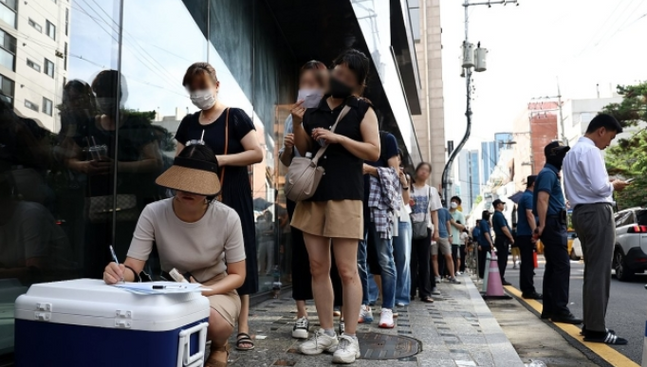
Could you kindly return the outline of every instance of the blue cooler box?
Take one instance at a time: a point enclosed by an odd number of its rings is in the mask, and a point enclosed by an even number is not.
[[[78,367],[144,367],[200,367],[204,364],[206,336],[210,306],[208,300],[199,293],[155,295],[137,295],[118,288],[106,285],[100,280],[80,279],[68,281],[32,285],[27,293],[18,297],[15,303],[15,367],[53,366]]]

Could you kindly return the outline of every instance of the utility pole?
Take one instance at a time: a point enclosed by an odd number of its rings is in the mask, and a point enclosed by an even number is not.
[[[448,201],[449,196],[448,177],[454,160],[465,144],[468,140],[471,133],[471,118],[472,114],[471,105],[471,85],[472,71],[474,64],[465,66],[467,55],[471,55],[473,45],[469,43],[468,30],[469,17],[468,8],[472,6],[488,6],[489,9],[492,5],[501,5],[514,4],[519,5],[518,0],[484,1],[482,2],[470,3],[469,0],[464,0],[463,7],[464,7],[465,29],[465,38],[463,42],[463,71],[466,81],[466,110],[465,114],[467,121],[467,126],[464,136],[459,144],[450,155],[449,159],[444,168],[442,178],[443,197]],[[476,72],[485,71],[484,64],[482,69],[476,69]]]
[[[564,145],[568,145],[568,141],[565,134],[565,126],[564,122],[563,113],[561,94],[559,82],[558,78],[557,80],[557,87],[558,95],[557,97],[558,99],[559,115],[561,131],[561,138]]]

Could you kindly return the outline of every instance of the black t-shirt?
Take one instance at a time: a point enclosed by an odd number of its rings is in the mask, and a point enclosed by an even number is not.
[[[191,140],[199,140],[204,132],[204,142],[216,155],[223,155],[225,151],[225,134],[228,117],[229,134],[227,154],[237,154],[245,151],[241,141],[246,135],[255,129],[253,122],[243,110],[236,108],[229,108],[229,111],[225,110],[216,120],[207,125],[200,124],[199,120],[200,112],[189,115],[182,120],[175,137],[178,142],[185,145]],[[224,203],[235,209],[246,210],[247,202],[234,203],[234,201],[243,199],[236,196],[243,195],[251,197],[251,189],[247,166],[228,166],[220,171],[219,177],[223,180],[222,193]]]
[[[363,160],[353,155],[340,144],[331,144],[324,155],[319,161],[319,165],[325,169],[325,173],[314,195],[310,200],[315,201],[342,200],[363,200],[364,194],[363,172],[362,168]],[[321,145],[310,137],[313,129],[320,128],[331,129],[343,108],[343,104],[333,110],[329,107],[325,97],[317,108],[308,109],[304,115],[303,124],[305,130],[311,141],[311,152],[314,157]],[[336,127],[335,133],[357,141],[363,141],[360,126],[363,119],[370,106],[368,102],[351,96],[345,103],[352,108]]]
[[[121,162],[135,162],[142,159],[144,147],[157,140],[149,121],[143,117],[129,115],[126,111],[123,116],[124,123],[119,127],[118,142],[118,152],[117,159]],[[116,131],[105,130],[100,127],[96,117],[87,118],[86,123],[79,122],[76,133],[73,138],[76,144],[86,152],[89,146],[94,144],[107,146],[108,157],[114,157],[116,145]],[[154,182],[157,172],[151,173],[118,173],[117,194],[136,194],[150,197],[155,189]],[[113,182],[113,175],[98,175],[89,177],[89,196],[104,196],[112,194]],[[83,159],[90,160],[89,154]]]

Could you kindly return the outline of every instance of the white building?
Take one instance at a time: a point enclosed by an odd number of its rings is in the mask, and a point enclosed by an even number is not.
[[[596,115],[602,111],[604,107],[612,103],[618,103],[622,102],[623,97],[611,97],[609,98],[581,99],[568,100],[564,102],[563,107],[564,130],[566,139],[568,140],[570,146],[573,146],[586,131],[590,122]],[[559,136],[562,136],[562,126],[558,123]]]
[[[38,0],[32,1],[0,0],[0,33],[2,40],[0,47],[0,85],[2,94],[1,98],[12,105],[18,114],[35,120],[44,128],[56,132],[61,128],[56,106],[61,103],[62,90],[67,80],[67,64],[69,45],[69,32],[70,2],[62,0]]]

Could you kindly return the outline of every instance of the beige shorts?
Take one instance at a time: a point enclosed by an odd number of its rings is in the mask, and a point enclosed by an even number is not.
[[[297,203],[292,220],[291,225],[305,233],[328,238],[341,238],[362,240],[364,237],[363,220],[363,205],[361,200],[343,200],[335,201],[331,200],[329,201],[301,201]]]
[[[216,311],[233,327],[235,327],[239,317],[241,309],[241,303],[240,298],[236,290],[234,290],[226,294],[219,294],[208,297],[210,303],[210,307]],[[212,285],[225,278],[228,274],[223,273],[203,283],[205,287]]]
[[[451,245],[448,238],[439,238],[438,241],[432,243],[432,247],[431,254],[434,255],[438,255],[440,248],[440,252],[444,255],[450,255],[450,257],[452,253],[451,250]]]

